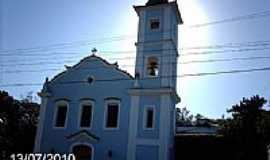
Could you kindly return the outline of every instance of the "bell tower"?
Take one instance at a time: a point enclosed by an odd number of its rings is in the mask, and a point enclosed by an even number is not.
[[[176,2],[168,2],[168,0],[150,0],[143,6],[134,6],[135,10],[139,18],[139,25],[138,36],[136,45],[137,49],[136,62],[135,72],[140,78],[142,87],[166,87],[175,88],[176,86],[177,63],[178,51],[178,25],[183,23],[182,22],[181,16]]]
[[[136,45],[137,49],[135,72],[135,82],[134,87],[129,90],[129,92],[131,99],[131,105],[129,123],[129,130],[127,155],[127,159],[132,160],[147,160],[151,159],[166,160],[172,160],[174,155],[175,111],[175,105],[181,101],[176,92],[177,67],[178,47],[178,25],[183,23],[178,6],[176,1],[170,2],[167,0],[149,0],[144,6],[133,6],[139,18],[138,31],[138,36]]]

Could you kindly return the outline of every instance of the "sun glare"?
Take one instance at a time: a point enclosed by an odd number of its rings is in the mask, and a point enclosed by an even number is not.
[[[199,4],[198,0],[182,0],[180,4],[179,5],[182,16],[182,18],[184,22],[184,24],[179,27],[179,48],[186,48],[190,47],[207,45],[208,43],[208,30],[209,29],[201,27],[203,28],[190,27],[196,24],[199,24],[204,23],[208,21],[208,18],[204,10],[199,5]],[[179,70],[181,74],[199,72],[201,67],[197,65],[199,64],[184,64],[186,65],[181,65],[180,70]],[[195,60],[193,59],[197,57],[192,56],[188,56],[182,57],[180,55],[180,61],[186,61]],[[193,52],[196,50],[182,50],[181,49],[180,54],[184,54],[188,52]]]
[[[202,45],[202,43],[207,43],[207,32],[208,31],[203,28],[193,28],[191,27],[192,25],[207,22],[208,20],[207,16],[205,12],[199,5],[198,1],[196,0],[182,0],[179,5],[182,16],[184,23],[184,24],[180,26],[179,30],[180,48],[188,46],[195,46]]]
[[[179,27],[179,48],[185,48],[192,47],[209,45],[209,37],[208,28],[202,27],[190,27],[197,24],[201,24],[209,21],[206,13],[200,5],[198,0],[181,0],[179,4],[184,24]],[[194,79],[184,78],[180,78],[182,79],[178,79],[178,88],[181,88],[180,94],[183,101],[178,105],[185,106],[192,101],[191,97],[197,92],[199,84],[198,81],[194,81]],[[205,66],[197,63],[192,63],[188,64],[178,64],[178,75],[202,72]],[[202,57],[195,55],[193,56],[180,56],[179,61],[180,62],[196,60]],[[195,52],[199,50],[189,50],[183,49],[185,50],[180,50],[180,54],[186,54],[189,52]],[[192,105],[187,107],[192,110]]]
[[[127,51],[129,52],[120,53],[116,56],[113,57],[119,57],[118,61],[121,68],[121,69],[125,70],[129,73],[133,75],[134,75],[135,62],[136,50],[135,43],[137,39],[137,34],[138,18],[135,12],[134,11],[130,12],[127,11],[125,12],[129,14],[123,14],[123,16],[121,18],[121,23],[120,27],[117,32],[121,32],[121,35],[125,35],[124,36],[123,40],[119,41],[119,43],[115,44],[118,46],[115,48],[118,48],[117,51]]]

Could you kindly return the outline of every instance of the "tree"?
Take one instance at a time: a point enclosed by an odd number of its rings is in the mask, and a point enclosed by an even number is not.
[[[193,115],[191,114],[190,113],[189,109],[188,111],[186,107],[183,108],[181,109],[182,108],[177,108],[176,113],[177,111],[176,120],[177,124],[181,126],[187,126],[192,125],[193,121]]]
[[[207,118],[206,117],[200,114],[196,114],[195,116],[185,107],[183,108],[176,108],[176,122],[178,126],[196,126],[207,127],[211,126],[211,124],[216,120]]]
[[[39,104],[30,101],[25,99],[20,101],[13,98],[8,93],[4,91],[0,91],[0,149],[0,159],[6,160],[10,158],[6,158],[12,153],[28,153],[33,152],[34,141],[35,137],[39,108]]]
[[[264,110],[263,107],[266,102],[265,98],[256,95],[248,99],[244,98],[240,103],[232,106],[232,108],[227,110],[228,113],[231,113],[232,117],[227,119],[223,121],[221,125],[222,127],[220,131],[224,136],[231,140],[237,147],[234,147],[237,149],[236,154],[237,159],[253,160],[254,159],[266,160],[267,155],[266,150],[266,146],[270,143],[269,139],[270,133],[270,120],[269,115],[270,117],[269,111]]]
[[[198,114],[195,115],[196,122],[197,121],[198,121],[205,118],[205,117],[198,113]]]

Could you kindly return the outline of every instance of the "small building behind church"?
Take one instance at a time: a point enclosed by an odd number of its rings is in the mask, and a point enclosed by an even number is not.
[[[136,44],[137,49],[136,56],[135,77],[119,68],[117,64],[111,64],[101,57],[94,54],[84,58],[77,64],[68,68],[51,79],[46,79],[42,90],[39,94],[41,98],[40,120],[38,126],[35,145],[35,152],[46,153],[74,153],[77,159],[75,160],[105,160],[109,159],[116,160],[170,160],[174,158],[175,114],[175,105],[181,101],[176,91],[178,47],[178,26],[182,21],[177,2],[168,2],[168,0],[149,0],[144,6],[133,6],[139,18],[138,38]]]

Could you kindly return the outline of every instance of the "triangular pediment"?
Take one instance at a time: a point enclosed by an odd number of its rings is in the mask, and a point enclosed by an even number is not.
[[[125,79],[134,79],[128,72],[121,69],[119,67],[117,63],[113,63],[113,64],[110,63],[104,59],[100,57],[93,54],[89,56],[84,58],[78,63],[73,66],[70,66],[66,67],[66,70],[58,74],[51,79],[50,83],[56,82],[57,81],[61,79],[70,73],[73,73],[79,71],[84,71],[88,70],[92,72],[97,71],[102,71],[101,67],[102,68],[106,68],[110,69],[120,75],[125,77]]]
[[[101,139],[99,137],[92,133],[86,130],[82,130],[80,131],[79,131],[75,133],[71,134],[67,136],[66,135],[66,139],[70,140],[71,141],[90,141],[97,142]]]

